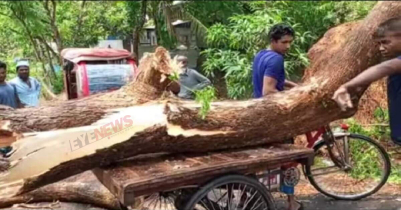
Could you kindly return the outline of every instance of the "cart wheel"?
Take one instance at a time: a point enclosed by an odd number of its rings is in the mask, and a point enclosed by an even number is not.
[[[176,195],[172,192],[159,192],[146,196],[142,197],[141,202],[136,205],[133,209],[138,210],[176,210],[175,203]]]
[[[234,210],[238,209],[245,210],[275,210],[274,200],[268,190],[259,182],[255,179],[241,175],[227,175],[213,180],[204,186],[201,187],[191,198],[186,204],[183,209],[186,210],[214,210],[218,209],[225,210]]]
[[[131,207],[131,209],[140,210],[178,210],[183,209],[179,207],[181,207],[184,200],[188,200],[190,196],[194,193],[193,189],[180,189],[182,190],[178,190],[161,192],[154,193],[150,195],[140,197],[135,205]]]

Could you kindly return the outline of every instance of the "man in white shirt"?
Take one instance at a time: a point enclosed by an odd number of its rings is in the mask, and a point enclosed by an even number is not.
[[[18,76],[10,81],[16,88],[17,94],[21,102],[26,106],[35,107],[39,105],[39,101],[41,90],[41,86],[37,79],[34,78],[29,76],[30,72],[29,66],[29,62],[26,60],[19,60],[16,67]]]

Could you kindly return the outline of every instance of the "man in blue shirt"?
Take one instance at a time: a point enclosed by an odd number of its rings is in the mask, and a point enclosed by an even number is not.
[[[16,88],[12,85],[8,83],[5,81],[7,73],[7,65],[4,63],[0,61],[0,105],[9,106],[7,107],[15,108],[19,108],[23,106],[20,102],[16,92]]]
[[[292,27],[282,24],[278,24],[271,27],[268,35],[270,40],[269,48],[262,50],[255,56],[253,64],[253,78],[254,98],[260,98],[276,92],[283,91],[285,87],[290,88],[297,86],[296,83],[286,80],[284,65],[284,56],[289,49],[294,39],[295,33]],[[302,205],[295,200],[294,191],[294,187],[283,186],[282,191],[288,195],[289,210],[299,210],[303,209]],[[294,139],[289,139],[286,143],[293,143]]]
[[[359,87],[367,85],[384,77],[389,75],[387,86],[388,104],[390,121],[391,137],[394,143],[401,145],[401,17],[397,17],[388,20],[380,24],[376,32],[375,37],[380,45],[380,53],[388,60],[379,64],[369,68],[350,81],[340,87],[334,94],[333,98],[344,111],[348,108],[353,108],[349,93],[355,90]]]
[[[29,62],[26,60],[21,60],[17,62],[17,69],[18,77],[17,77],[10,81],[16,88],[18,96],[22,103],[23,103],[27,106],[35,107],[39,105],[39,101],[41,90],[41,86],[39,82],[34,78],[29,76]]]
[[[0,106],[6,106],[3,108],[22,108],[23,106],[20,101],[18,97],[16,92],[16,88],[12,85],[8,83],[5,81],[7,74],[7,65],[3,62],[0,61]],[[13,149],[9,146],[1,148],[0,147],[0,152],[1,156],[3,156]],[[2,157],[0,157],[0,166],[2,161]]]
[[[283,91],[285,87],[291,88],[298,85],[290,81],[286,80],[285,76],[284,63],[284,55],[289,49],[294,38],[294,30],[289,26],[281,24],[277,24],[270,29],[269,33],[269,37],[271,41],[269,48],[262,50],[255,56],[253,66],[253,79],[254,97],[259,98],[275,92]]]

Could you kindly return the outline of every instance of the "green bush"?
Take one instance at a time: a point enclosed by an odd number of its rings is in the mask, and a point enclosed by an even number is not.
[[[233,15],[227,24],[218,23],[210,27],[207,34],[206,39],[209,48],[201,53],[207,58],[203,65],[203,69],[208,75],[213,76],[213,71],[223,71],[225,75],[229,97],[236,99],[247,98],[251,97],[252,89],[251,79],[252,75],[251,68],[255,54],[268,46],[267,32],[272,25],[283,22],[292,25],[296,32],[296,38],[290,51],[286,57],[285,63],[286,73],[290,80],[299,80],[303,74],[303,70],[309,63],[307,56],[307,52],[312,45],[331,27],[344,22],[353,20],[363,18],[373,6],[375,2],[364,4],[356,2],[343,2],[305,1],[301,2],[295,1],[278,1],[274,2],[250,2],[249,4],[254,13]]]
[[[378,160],[377,153],[371,152],[371,148],[366,148],[362,145],[351,145],[353,158],[358,162],[357,170],[352,171],[352,176],[359,178],[364,178],[368,177],[373,178],[379,178],[380,172],[378,169],[379,166],[377,161],[371,161],[373,160]],[[351,118],[346,121],[350,126],[349,130],[351,133],[355,133],[367,136],[375,140],[380,142],[385,143],[385,141],[391,141],[390,134],[390,130],[388,126],[383,126],[379,125],[366,128],[361,125]],[[374,115],[375,119],[375,123],[380,124],[386,124],[389,122],[389,118],[388,111],[379,107],[375,110]],[[396,183],[401,183],[401,166],[393,163],[392,166],[392,173],[389,178],[389,182]],[[392,157],[393,153],[389,152],[390,157]],[[358,144],[356,141],[352,143]]]

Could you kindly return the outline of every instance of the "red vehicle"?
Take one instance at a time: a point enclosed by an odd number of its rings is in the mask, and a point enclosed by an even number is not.
[[[132,81],[136,77],[138,69],[133,56],[130,52],[126,50],[105,48],[67,48],[62,51],[61,55],[63,59],[64,81],[66,91],[67,89],[68,100],[85,97],[101,92],[113,91]]]

